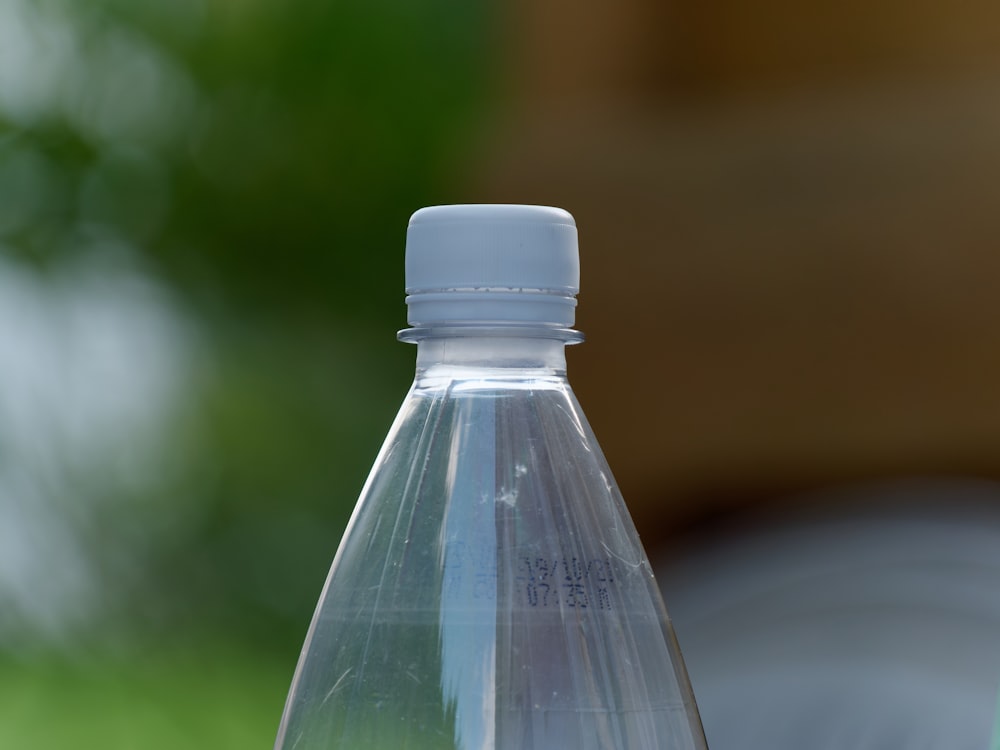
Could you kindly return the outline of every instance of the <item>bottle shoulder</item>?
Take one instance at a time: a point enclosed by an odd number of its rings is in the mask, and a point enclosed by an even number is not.
[[[550,392],[571,395],[572,390],[564,370],[549,368],[525,367],[473,367],[449,364],[437,364],[430,367],[418,370],[409,395],[420,398],[438,398],[463,395],[478,394],[484,397],[505,395],[528,397],[533,393]]]

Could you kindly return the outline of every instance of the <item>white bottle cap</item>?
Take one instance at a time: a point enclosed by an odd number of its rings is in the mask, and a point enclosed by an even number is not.
[[[579,289],[579,261],[576,224],[571,214],[559,208],[519,205],[446,205],[420,209],[411,216],[407,234],[405,272],[409,324],[419,326],[475,324],[539,324],[571,328],[575,318],[575,296]]]

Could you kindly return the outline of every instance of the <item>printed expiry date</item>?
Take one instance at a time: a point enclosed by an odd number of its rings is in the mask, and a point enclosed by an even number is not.
[[[511,556],[504,584],[512,585],[516,599],[524,606],[545,608],[552,607],[611,609],[613,605],[613,589],[616,583],[616,576],[611,557],[606,556],[546,555],[520,553]],[[493,549],[473,548],[458,539],[446,544],[443,589],[444,596],[470,597],[475,600],[495,600],[498,585],[497,564]]]
[[[516,580],[524,586],[528,605],[535,607],[561,606],[586,608],[611,609],[609,586],[615,582],[609,558],[596,558],[558,557],[550,558],[525,556],[520,558]]]

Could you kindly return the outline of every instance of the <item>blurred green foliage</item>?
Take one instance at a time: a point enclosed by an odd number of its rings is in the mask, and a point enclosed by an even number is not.
[[[402,253],[407,217],[420,205],[463,200],[455,190],[489,98],[491,41],[488,8],[482,3],[326,0],[0,0],[0,221],[0,253],[44,279],[73,266],[125,265],[164,286],[194,339],[185,368],[185,396],[164,423],[154,482],[110,482],[111,466],[90,465],[79,479],[79,501],[90,493],[119,494],[117,502],[95,503],[91,519],[76,526],[100,575],[103,615],[59,645],[61,649],[156,651],[175,641],[224,642],[238,653],[271,654],[288,668],[263,692],[283,695],[324,576],[365,475],[412,375],[413,352],[393,338],[403,324]],[[138,692],[154,703],[159,677],[101,678],[92,686],[87,669],[56,667],[50,670],[5,665],[0,674],[21,681],[20,701],[58,684],[65,694],[88,693],[90,701],[126,704]],[[134,741],[103,742],[49,726],[15,745],[135,747]],[[247,746],[251,733],[218,728],[213,740],[163,734],[163,745]],[[159,666],[165,691],[183,694],[191,665],[166,659]],[[47,697],[81,728],[99,711],[60,694]],[[234,672],[218,683],[197,686],[217,698],[239,692],[243,679]],[[30,712],[14,717],[9,701],[0,715],[4,727],[35,724]],[[271,736],[278,717],[273,712],[260,720]]]
[[[140,662],[103,661],[78,664],[51,661],[29,665],[6,664],[0,667],[0,747],[61,748],[142,748],[146,750],[175,750],[179,748],[270,748],[277,725],[276,707],[280,708],[288,674],[271,662],[254,661],[245,654],[231,653],[161,657]]]
[[[84,91],[56,91],[52,105],[24,123],[5,116],[4,160],[34,158],[37,167],[25,176],[40,199],[9,238],[23,256],[40,261],[73,249],[78,231],[111,231],[132,241],[155,262],[157,272],[183,290],[203,313],[227,303],[240,317],[374,315],[395,321],[401,268],[394,253],[415,200],[445,198],[483,89],[485,12],[479,3],[279,0],[178,0],[172,11],[163,0],[65,0],[40,4],[50,25],[71,26],[75,50],[66,63],[82,66],[88,78],[63,81]],[[23,86],[34,84],[27,70]]]

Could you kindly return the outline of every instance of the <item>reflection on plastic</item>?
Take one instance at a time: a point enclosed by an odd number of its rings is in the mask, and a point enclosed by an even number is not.
[[[333,748],[434,748],[490,750],[696,749],[705,745],[681,660],[648,562],[605,461],[562,372],[550,367],[475,368],[438,363],[420,371],[373,470],[335,561],[303,650],[276,744],[279,750]],[[451,353],[466,348],[488,351],[490,344],[472,338],[449,343]],[[563,341],[544,341],[534,345],[562,355]]]

